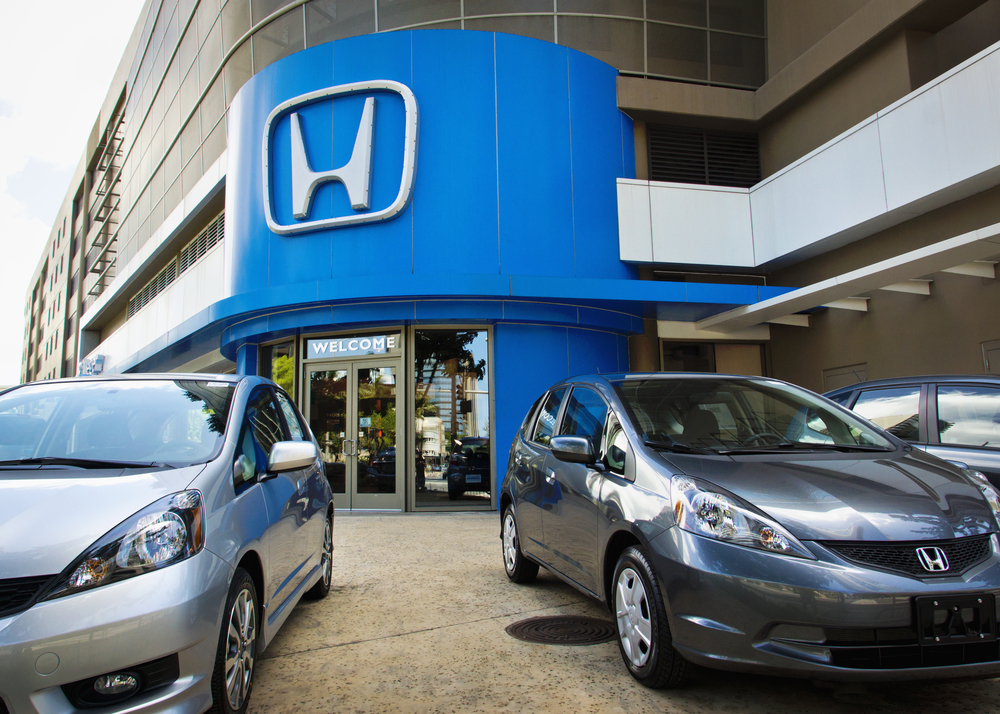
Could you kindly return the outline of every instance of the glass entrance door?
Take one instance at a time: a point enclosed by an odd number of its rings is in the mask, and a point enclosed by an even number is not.
[[[397,443],[403,443],[400,397],[404,392],[399,388],[400,366],[399,361],[358,361],[309,364],[305,369],[306,408],[312,429],[319,443],[328,479],[335,494],[337,509],[377,509],[402,510],[404,462],[396,458]]]

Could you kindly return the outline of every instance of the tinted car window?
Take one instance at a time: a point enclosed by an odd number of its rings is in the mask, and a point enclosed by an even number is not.
[[[284,415],[290,434],[291,440],[305,440],[304,431],[296,413],[295,409],[288,397],[283,392],[277,391],[276,395],[278,403]]]
[[[919,437],[919,406],[920,386],[908,386],[906,387],[863,390],[854,406],[853,410],[899,438],[915,442]]]
[[[537,419],[532,437],[532,441],[544,445],[548,444],[554,431],[559,409],[567,389],[563,388],[550,393],[540,411]]]
[[[609,423],[607,444],[608,444],[605,456],[605,461],[611,471],[618,474],[624,474],[628,455],[628,442],[623,430],[617,420],[613,420]]]
[[[560,428],[559,434],[586,437],[590,439],[596,452],[600,445],[600,438],[603,431],[608,411],[608,406],[596,392],[578,387],[574,389],[567,404],[564,418]]]
[[[274,444],[285,439],[280,417],[272,399],[270,390],[258,389],[251,397],[248,403],[235,454],[234,484],[238,492],[247,483],[252,483],[266,471],[267,459]]]
[[[987,446],[1000,447],[1000,389],[972,386],[939,386],[937,390],[938,426],[940,441],[945,444],[957,444],[973,446]]]

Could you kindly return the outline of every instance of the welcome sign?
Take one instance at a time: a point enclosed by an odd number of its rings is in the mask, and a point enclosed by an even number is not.
[[[389,354],[396,354],[399,350],[399,334],[390,335],[373,335],[325,339],[312,339],[307,341],[307,359],[332,358]]]

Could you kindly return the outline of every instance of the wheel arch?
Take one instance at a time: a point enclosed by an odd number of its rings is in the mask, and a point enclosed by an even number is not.
[[[621,529],[611,535],[605,547],[602,572],[603,576],[603,586],[602,591],[607,607],[612,610],[614,606],[613,592],[615,567],[622,552],[630,546],[637,546],[644,548],[643,540],[631,530]]]

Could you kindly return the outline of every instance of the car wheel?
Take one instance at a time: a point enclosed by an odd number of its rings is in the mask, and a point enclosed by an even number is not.
[[[216,661],[211,683],[213,702],[212,712],[227,714],[235,713],[240,714],[246,711],[252,690],[256,650],[258,614],[256,589],[252,579],[246,570],[238,567],[231,585],[225,608]]]
[[[322,577],[314,586],[304,593],[304,597],[311,600],[319,600],[325,598],[329,592],[332,580],[333,536],[333,513],[328,513],[325,524],[323,546],[321,561]]]
[[[673,687],[681,684],[688,676],[689,664],[673,649],[663,600],[657,580],[642,549],[628,546],[618,559],[614,577],[614,604],[620,652],[631,675],[640,683],[651,688]]]
[[[508,506],[504,514],[502,535],[503,557],[506,574],[510,580],[516,583],[530,583],[536,578],[539,568],[538,564],[528,560],[521,550],[513,506]]]

